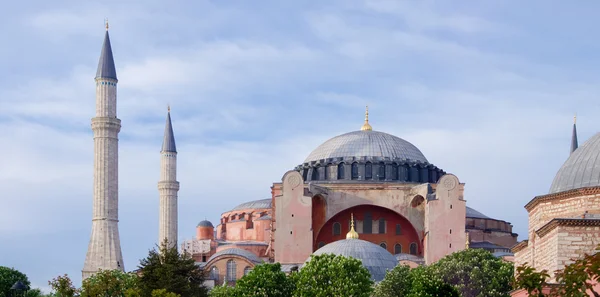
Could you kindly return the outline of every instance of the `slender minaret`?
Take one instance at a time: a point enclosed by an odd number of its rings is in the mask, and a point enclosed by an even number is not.
[[[158,182],[159,198],[159,245],[166,239],[171,247],[177,246],[178,226],[178,209],[177,196],[179,188],[179,183],[176,178],[177,164],[177,154],[170,113],[170,108],[168,108],[166,123],[161,153],[161,160],[160,181]]]
[[[576,114],[574,117],[573,131],[572,134],[571,149],[571,153],[573,153],[578,147],[578,143],[576,125]]]
[[[117,79],[114,61],[108,31],[108,23],[106,23],[106,31],[95,79],[96,83],[96,114],[91,123],[94,136],[94,184],[92,230],[85,262],[82,272],[82,278],[85,279],[100,270],[111,270],[116,269],[124,271],[124,267],[118,228],[118,136],[121,126],[121,121],[117,117]]]

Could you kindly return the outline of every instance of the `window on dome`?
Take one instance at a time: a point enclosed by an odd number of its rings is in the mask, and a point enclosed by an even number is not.
[[[335,222],[333,225],[333,234],[334,236],[339,235],[341,235],[341,224],[339,222]]]
[[[379,221],[379,226],[378,226],[379,228],[378,233],[381,234],[385,234],[386,232],[386,222],[384,218],[380,218]]]
[[[379,165],[379,175],[378,173],[379,180],[385,180],[386,176],[385,164],[382,161]]]
[[[214,282],[218,282],[219,280],[219,269],[216,267],[212,267],[210,276],[211,278],[212,279],[216,281]]]
[[[365,179],[369,180],[372,179],[372,164],[369,162],[367,162],[365,166]]]
[[[252,269],[252,268],[248,266],[244,268],[244,276],[248,274]]]
[[[314,167],[312,173],[311,180],[319,180],[319,171],[320,167],[318,166],[316,167]]]
[[[402,253],[402,248],[401,244],[395,244],[394,249],[394,254],[398,254]]]
[[[393,180],[397,180],[399,179],[398,174],[399,173],[398,166],[395,164],[393,164],[391,169],[392,169],[391,175],[391,179]]]
[[[338,163],[337,175],[337,179],[340,180],[344,179],[345,175],[345,172],[344,163],[340,163],[339,165]]]
[[[380,245],[382,248],[387,250],[387,246],[385,242],[381,242],[383,243],[380,243]]]
[[[370,212],[366,212],[364,215],[363,228],[363,233],[366,234],[372,234],[372,217]]]
[[[401,230],[401,226],[400,224],[396,224],[396,228],[395,233],[396,235],[400,235],[402,234]]]
[[[417,255],[417,244],[413,242],[413,243],[410,244],[410,254],[413,255]]]
[[[358,163],[354,163],[352,164],[351,173],[351,177],[353,180],[358,179]]]
[[[234,260],[229,260],[227,263],[227,271],[226,275],[228,283],[229,282],[235,282],[236,280],[236,264]]]

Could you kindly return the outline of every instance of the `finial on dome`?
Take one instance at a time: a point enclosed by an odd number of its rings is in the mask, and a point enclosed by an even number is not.
[[[468,249],[470,248],[470,237],[469,232],[466,232],[466,239],[465,248]]]
[[[349,232],[347,233],[346,238],[347,239],[358,239],[359,237],[358,233],[355,231],[354,226],[354,222],[353,213],[351,213],[351,228]]]
[[[365,117],[365,121],[361,128],[362,131],[372,131],[372,127],[369,123],[368,115],[369,116],[368,110],[368,106],[366,106]]]

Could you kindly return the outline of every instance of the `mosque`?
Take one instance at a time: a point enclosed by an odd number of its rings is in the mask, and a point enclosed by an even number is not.
[[[576,127],[574,123],[570,155],[556,175],[548,193],[533,198],[525,207],[529,214],[528,239],[517,243],[517,237],[509,222],[489,217],[466,206],[465,185],[459,178],[432,164],[415,145],[399,137],[374,130],[370,123],[367,108],[361,129],[333,137],[317,147],[296,167],[282,173],[282,179],[270,185],[271,196],[237,205],[222,213],[219,222],[201,221],[196,227],[195,238],[181,242],[179,249],[192,255],[199,266],[208,272],[208,286],[235,282],[262,262],[280,262],[285,272],[300,269],[313,254],[335,253],[360,259],[375,282],[383,279],[385,272],[400,263],[413,267],[434,263],[448,254],[468,248],[482,248],[518,265],[525,262],[540,270],[545,269],[552,272],[563,267],[575,258],[593,251],[600,242],[600,132],[578,147]],[[96,90],[96,113],[92,121],[94,136],[94,185],[92,227],[88,249],[82,271],[83,280],[103,268],[125,271],[118,228],[118,137],[122,122],[117,116],[117,75],[107,26],[95,80]],[[178,244],[178,210],[177,151],[170,112],[167,117],[160,159],[158,242],[165,240],[174,247]]]

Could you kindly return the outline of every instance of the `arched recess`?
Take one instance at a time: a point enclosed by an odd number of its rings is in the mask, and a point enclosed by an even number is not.
[[[356,222],[355,230],[359,233],[359,239],[368,241],[378,245],[383,242],[392,243],[397,243],[407,247],[414,242],[420,242],[419,236],[414,227],[407,218],[390,209],[375,205],[358,205],[343,210],[327,220],[319,230],[315,232],[314,251],[318,248],[318,243],[322,242],[327,244],[338,240],[345,239],[349,229],[349,224],[352,213]],[[381,218],[386,222],[387,228],[385,228],[385,233],[380,233],[378,228],[372,228],[372,233],[368,234],[364,232],[363,228],[365,220],[370,215],[379,222]],[[341,227],[341,231],[339,235],[334,235],[332,231],[334,223],[339,223]],[[402,230],[401,234],[396,234],[395,229],[396,225],[400,225]]]
[[[316,241],[316,237],[317,231],[322,228],[326,221],[327,202],[325,198],[321,195],[316,195],[312,197],[312,219],[313,237],[313,241],[317,242]]]
[[[425,201],[424,197],[420,195],[416,195],[411,201],[411,206],[414,208],[421,206],[424,202]]]

